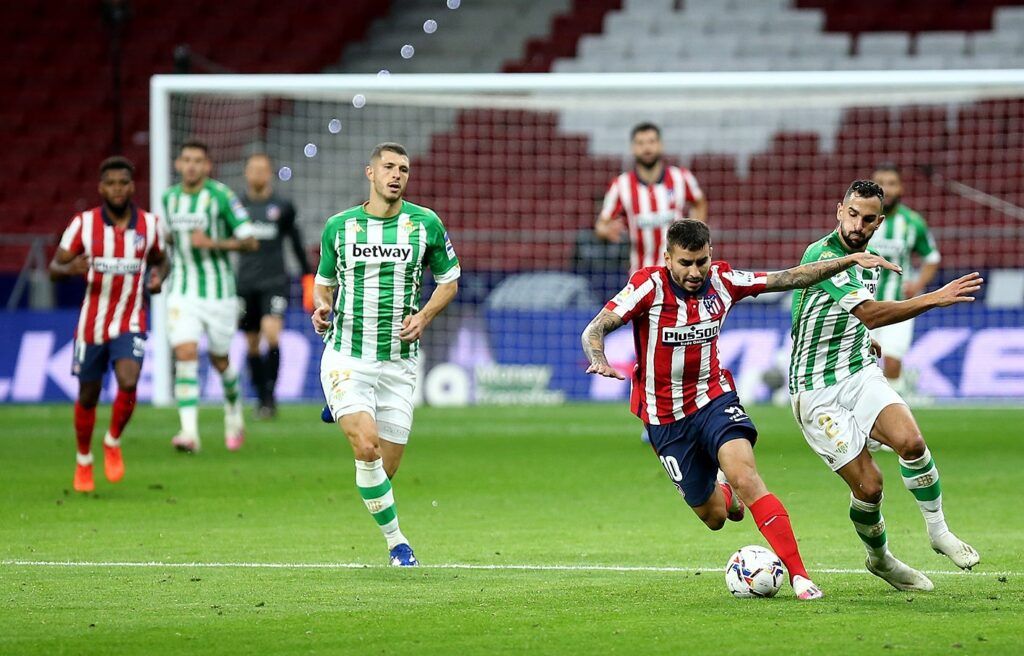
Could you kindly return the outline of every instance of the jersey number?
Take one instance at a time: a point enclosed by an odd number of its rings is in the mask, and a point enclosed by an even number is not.
[[[838,427],[835,426],[832,418],[828,415],[820,415],[817,420],[819,427],[823,428],[824,432],[830,439],[834,439],[838,435],[839,431]]]
[[[672,480],[676,482],[682,481],[683,476],[676,458],[672,456],[660,456],[660,459],[666,471]]]

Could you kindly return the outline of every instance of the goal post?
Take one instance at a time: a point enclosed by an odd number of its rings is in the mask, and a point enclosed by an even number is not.
[[[666,160],[691,169],[708,199],[715,254],[738,268],[776,269],[796,264],[805,246],[833,228],[835,203],[851,179],[869,176],[878,162],[892,160],[903,169],[905,203],[924,215],[942,253],[940,278],[977,268],[991,273],[985,297],[971,307],[930,314],[918,321],[907,360],[925,396],[956,400],[1024,398],[1023,367],[1011,355],[1024,344],[1020,290],[1024,290],[1024,70],[395,75],[157,75],[150,80],[150,206],[159,213],[161,194],[173,181],[173,152],[186,136],[198,136],[210,143],[215,177],[243,192],[242,163],[254,149],[269,153],[275,162],[275,189],[296,203],[306,243],[315,244],[325,217],[363,200],[367,192],[362,170],[371,144],[392,139],[408,146],[413,164],[407,199],[434,208],[444,220],[464,268],[457,302],[428,329],[420,385],[429,404],[550,402],[623,399],[626,386],[583,376],[577,337],[586,320],[626,280],[626,246],[599,243],[590,232],[611,177],[631,166],[629,131],[640,120],[660,125]],[[723,355],[750,400],[767,400],[773,386],[769,374],[788,350],[785,297],[739,305],[722,339]],[[317,399],[317,345],[298,315],[291,315],[282,357],[287,369],[290,349],[304,360],[287,374],[285,399]],[[152,401],[163,406],[171,402],[171,364],[162,294],[153,301]],[[631,367],[630,340],[625,329],[608,344],[617,366]]]

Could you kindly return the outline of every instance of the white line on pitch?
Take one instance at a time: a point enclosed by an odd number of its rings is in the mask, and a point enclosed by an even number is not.
[[[27,567],[108,568],[232,568],[255,569],[318,569],[333,570],[356,569],[384,569],[390,566],[378,563],[292,563],[270,562],[223,562],[93,561],[44,561],[12,559],[0,561],[0,565]],[[651,572],[672,573],[707,572],[722,571],[723,567],[705,566],[632,566],[598,565],[488,564],[466,564],[451,563],[419,565],[424,569],[482,570],[509,571],[580,571],[603,572]],[[1024,572],[1004,571],[987,571],[969,572],[942,570],[922,570],[925,574],[936,575],[1015,576],[1024,575]],[[865,574],[867,570],[840,568],[812,567],[813,571],[832,574]]]

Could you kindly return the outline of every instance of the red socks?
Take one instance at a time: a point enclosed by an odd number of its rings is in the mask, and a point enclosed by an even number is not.
[[[798,575],[810,579],[803,564],[787,511],[779,499],[774,495],[770,493],[759,499],[749,506],[751,512],[757,526],[773,550],[783,562],[791,578]]]
[[[136,402],[136,391],[127,392],[119,389],[113,402],[111,420],[109,430],[111,436],[115,439],[119,439],[125,427],[132,415]]]
[[[91,442],[95,421],[96,409],[95,407],[87,409],[76,402],[74,406],[74,424],[75,428],[78,452],[83,455],[88,455],[91,451]]]
[[[719,483],[719,486],[722,492],[725,499],[725,506],[727,510],[732,504],[733,498],[733,491],[730,485]]]

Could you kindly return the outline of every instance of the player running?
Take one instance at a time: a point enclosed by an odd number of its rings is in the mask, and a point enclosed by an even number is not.
[[[638,360],[632,376],[631,408],[647,428],[652,445],[669,476],[693,511],[712,531],[721,529],[726,519],[740,521],[744,514],[744,505],[749,506],[757,527],[786,566],[796,597],[807,600],[824,596],[811,580],[803,564],[787,512],[780,500],[768,491],[757,471],[752,448],[757,438],[756,428],[740,403],[731,374],[719,365],[718,336],[727,314],[736,302],[761,293],[807,287],[854,266],[899,268],[874,255],[861,253],[771,273],[756,273],[734,270],[725,261],[711,261],[710,229],[698,220],[681,220],[669,226],[663,266],[643,268],[633,274],[625,288],[594,318],[582,335],[583,348],[590,365],[586,373],[624,379],[608,362],[604,352],[604,336],[632,320]]]
[[[873,181],[881,187],[885,195],[883,211],[885,219],[872,241],[872,248],[884,257],[900,265],[908,272],[911,268],[913,255],[920,257],[921,267],[915,279],[905,281],[883,271],[878,281],[875,299],[881,301],[897,301],[918,296],[937,275],[941,255],[923,217],[902,203],[902,181],[899,169],[895,164],[883,163],[876,167],[872,177]],[[913,384],[904,377],[902,362],[910,347],[913,335],[914,319],[884,326],[870,331],[881,347],[883,360],[883,373],[894,390],[904,395],[913,392]]]
[[[72,371],[79,379],[79,395],[74,407],[74,424],[77,442],[77,463],[73,485],[77,492],[93,492],[94,485],[91,443],[97,406],[105,377],[112,363],[118,388],[113,404],[110,424],[103,441],[105,475],[111,483],[120,482],[125,472],[120,439],[135,407],[137,385],[144,356],[147,325],[147,300],[144,289],[152,294],[159,293],[169,266],[163,247],[162,231],[156,215],[137,208],[132,201],[134,190],[134,165],[124,157],[111,157],[101,162],[99,188],[102,204],[73,217],[49,266],[53,280],[86,275],[86,289],[76,330]]]
[[[392,566],[418,566],[417,559],[399,527],[391,481],[400,464],[411,430],[420,338],[427,326],[455,297],[461,272],[459,262],[441,220],[433,211],[402,199],[409,179],[410,164],[406,149],[397,143],[381,143],[373,149],[365,173],[371,184],[369,201],[329,218],[321,238],[321,257],[314,288],[313,325],[326,344],[321,363],[321,380],[326,399],[325,419],[338,423],[351,445],[355,458],[356,487],[366,506],[384,534]],[[429,266],[437,285],[425,307],[419,307],[424,266]]]
[[[850,517],[867,551],[866,568],[899,590],[932,590],[933,584],[925,575],[896,559],[888,550],[885,524],[880,510],[883,497],[882,475],[865,445],[869,437],[891,447],[898,455],[903,484],[913,494],[924,517],[932,548],[966,570],[981,560],[976,550],[956,537],[949,529],[943,515],[939,472],[909,408],[887,382],[872,355],[878,355],[867,331],[907,320],[934,308],[972,301],[983,283],[979,273],[970,273],[933,292],[902,301],[876,301],[874,293],[879,278],[876,272],[859,267],[837,274],[795,295],[792,306],[793,344],[789,381],[793,412],[810,447],[846,482],[852,491]],[[806,248],[802,263],[827,263],[864,253],[871,238],[884,222],[884,191],[873,181],[859,180],[852,183],[837,208],[837,230]]]
[[[173,239],[173,271],[168,300],[168,331],[176,362],[174,387],[181,427],[171,444],[179,450],[192,453],[198,452],[201,445],[198,424],[198,343],[202,334],[206,333],[210,362],[220,374],[225,398],[225,442],[229,450],[241,449],[244,439],[244,423],[237,373],[230,365],[228,357],[230,342],[237,328],[238,309],[233,268],[228,256],[229,251],[251,251],[258,248],[247,213],[235,194],[225,185],[209,178],[210,163],[207,146],[202,142],[188,139],[181,147],[174,165],[182,180],[163,193],[163,203]]]
[[[612,181],[605,195],[601,211],[595,226],[595,233],[603,240],[617,243],[621,240],[623,231],[627,231],[632,245],[630,260],[630,274],[643,267],[658,265],[665,247],[665,237],[670,224],[685,217],[684,211],[689,210],[689,217],[704,221],[707,216],[707,202],[693,174],[685,168],[666,165],[663,159],[663,146],[659,127],[652,123],[640,123],[631,130],[631,145],[635,166],[633,170],[621,174]]]
[[[251,380],[257,394],[259,403],[257,413],[260,418],[271,418],[276,415],[275,389],[280,365],[279,339],[283,326],[283,317],[288,305],[289,288],[283,248],[286,237],[304,277],[312,274],[296,219],[296,210],[291,201],[278,195],[271,186],[272,170],[269,155],[258,153],[248,157],[244,170],[247,186],[243,201],[251,221],[254,235],[261,242],[258,251],[240,254],[238,265],[238,295],[242,299],[243,311],[240,327],[246,333],[248,352],[247,357]],[[260,353],[261,337],[267,344],[266,355]]]

